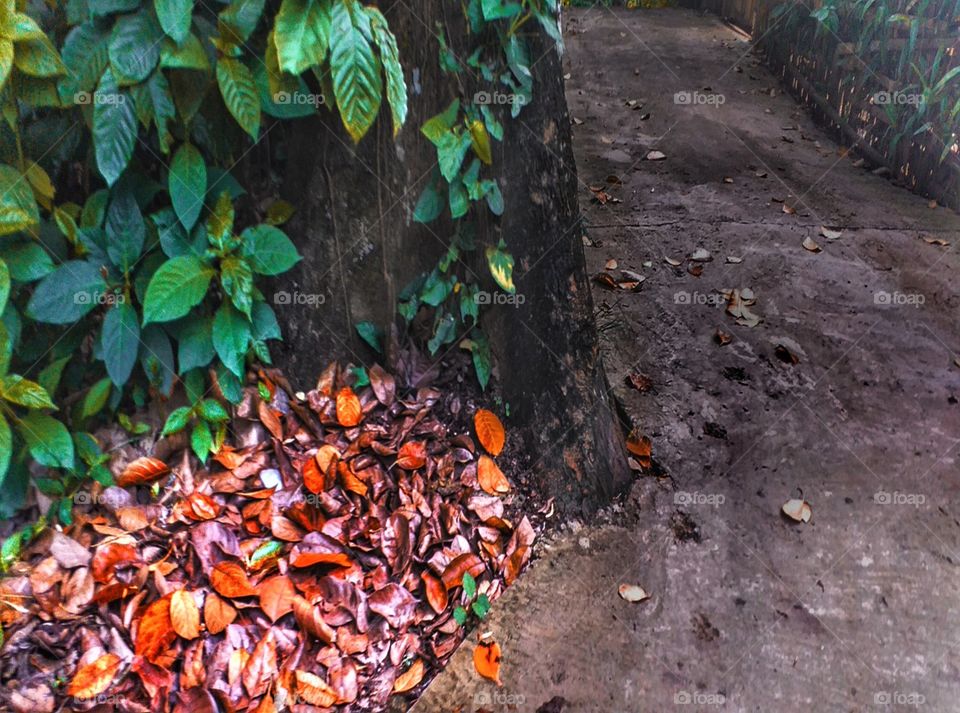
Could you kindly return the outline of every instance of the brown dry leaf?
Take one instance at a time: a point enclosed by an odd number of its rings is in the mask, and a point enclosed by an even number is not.
[[[642,393],[648,392],[652,389],[653,383],[649,377],[639,373],[633,373],[627,375],[625,379],[627,384]]]
[[[395,399],[396,391],[396,383],[394,377],[377,364],[375,364],[368,370],[368,374],[374,394],[380,403],[386,406],[390,406]]]
[[[339,698],[335,690],[317,675],[301,670],[295,671],[296,691],[299,697],[313,705],[328,708],[336,704]]]
[[[469,572],[475,578],[479,576],[486,568],[482,560],[475,553],[465,553],[460,555],[450,562],[444,570],[441,578],[444,585],[448,591],[462,584],[463,577],[464,573]]]
[[[259,419],[265,428],[269,431],[272,436],[278,440],[283,440],[283,428],[277,413],[264,400],[259,400],[257,406]]]
[[[812,516],[812,509],[808,502],[801,499],[790,499],[782,507],[782,511],[784,515],[797,522],[809,522]]]
[[[424,662],[420,659],[416,659],[407,670],[398,676],[395,680],[393,689],[394,693],[403,693],[410,690],[416,686],[422,681],[425,671]]]
[[[627,450],[636,457],[640,465],[645,468],[650,468],[652,460],[652,442],[648,437],[640,434],[634,429],[629,435],[626,441]]]
[[[279,574],[265,580],[258,585],[258,590],[260,606],[266,615],[274,622],[293,610],[293,600],[297,593],[291,580],[285,575]]]
[[[91,565],[91,573],[95,581],[101,583],[107,583],[113,576],[117,568],[134,564],[141,561],[134,546],[113,542],[98,547],[93,557]]]
[[[242,681],[249,695],[253,698],[260,696],[267,692],[277,673],[278,665],[276,644],[272,630],[268,630],[265,636],[259,640],[244,667],[242,673]]]
[[[478,462],[477,469],[477,476],[479,484],[484,491],[491,495],[504,494],[510,491],[511,487],[509,482],[492,458],[485,455],[481,455]]]
[[[326,479],[323,471],[319,465],[316,457],[306,459],[303,464],[301,472],[304,487],[312,493],[318,494],[324,491]]]
[[[922,239],[928,244],[943,247],[949,246],[950,242],[942,238],[935,238],[927,236],[923,236]]]
[[[210,574],[210,581],[213,588],[221,595],[230,598],[256,595],[256,592],[243,568],[239,564],[232,562],[221,562],[214,567]]]
[[[732,342],[733,336],[726,332],[718,328],[714,335],[714,341],[718,343],[720,346],[724,346]]]
[[[485,450],[493,456],[499,456],[505,444],[505,430],[499,418],[491,411],[484,409],[478,409],[474,417],[474,425],[478,439]]]
[[[148,484],[162,477],[170,472],[170,468],[160,460],[149,457],[141,457],[128,464],[122,473],[116,480],[116,484],[121,487],[126,487],[136,485]]]
[[[421,572],[421,578],[423,582],[426,598],[432,609],[438,614],[442,613],[447,607],[448,603],[448,598],[447,591],[440,579],[428,571]]]
[[[209,592],[206,596],[204,604],[204,622],[209,633],[215,635],[220,633],[235,620],[237,613],[235,608],[227,601],[223,599],[213,592]]]
[[[359,399],[350,387],[344,387],[337,393],[336,402],[336,414],[337,420],[340,425],[348,428],[356,426],[361,422],[363,416],[362,407]]]
[[[176,634],[172,627],[170,612],[170,596],[168,595],[152,603],[146,610],[140,619],[135,644],[135,653],[142,656],[152,663],[176,640]]]
[[[189,640],[196,638],[200,635],[200,615],[193,594],[184,589],[178,589],[171,594],[170,607],[170,618],[173,630],[182,638]]]
[[[612,289],[618,289],[618,285],[615,279],[609,273],[603,272],[595,274],[593,280],[605,288]]]
[[[337,632],[328,625],[322,617],[319,608],[313,605],[301,596],[295,596],[292,601],[294,616],[300,628],[319,640],[329,644],[335,640]]]
[[[633,603],[643,601],[649,598],[650,596],[643,588],[638,585],[630,584],[621,584],[618,589],[619,596],[626,601]]]
[[[616,270],[618,267],[618,261],[615,259],[609,259],[605,264],[605,270]]]
[[[403,444],[398,453],[397,461],[397,465],[404,470],[415,470],[423,467],[426,462],[427,454],[426,443],[423,441],[410,441]]]
[[[185,513],[188,517],[192,517],[197,520],[210,520],[214,519],[220,514],[221,508],[219,504],[210,496],[199,492],[193,492],[186,501],[188,508],[185,508]]]
[[[748,308],[757,302],[752,291],[748,288],[731,290],[727,294],[728,303],[726,310],[730,315],[734,317],[737,324],[753,328],[760,324],[761,320],[760,316],[754,313]]]
[[[794,365],[798,364],[800,360],[798,356],[792,352],[789,348],[782,344],[777,344],[774,349],[774,353],[777,358],[785,363]]]
[[[782,207],[782,212],[789,215],[793,215],[796,214],[796,209],[785,202]]]
[[[682,260],[675,259],[668,256],[664,256],[664,261],[669,265],[673,267],[678,267],[682,264]]]
[[[473,654],[473,660],[475,669],[479,675],[494,682],[499,686],[503,686],[500,676],[500,669],[502,657],[500,646],[494,641],[489,639],[480,641],[475,648]]]
[[[67,695],[80,699],[92,699],[107,690],[115,677],[122,662],[120,658],[112,653],[105,653],[94,661],[78,668],[66,691]]]
[[[805,249],[811,252],[817,253],[822,251],[821,247],[814,240],[808,236],[803,240],[802,245]]]

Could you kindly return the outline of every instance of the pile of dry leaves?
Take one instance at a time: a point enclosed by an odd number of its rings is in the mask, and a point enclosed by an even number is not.
[[[456,607],[470,605],[463,578],[492,600],[514,580],[529,558],[535,531],[525,516],[515,523],[506,518],[504,498],[511,486],[494,461],[504,445],[503,425],[491,411],[476,410],[471,433],[451,433],[436,413],[441,391],[422,387],[399,397],[395,379],[377,366],[369,370],[369,384],[359,388],[354,375],[333,364],[309,394],[294,394],[277,372],[261,373],[237,411],[235,447],[224,446],[208,472],[177,466],[146,456],[124,466],[116,486],[92,493],[66,532],[48,530],[25,554],[23,562],[0,585],[0,622],[9,636],[0,655],[0,709],[44,713],[55,709],[188,712],[300,710],[381,710],[393,694],[413,698],[463,639],[465,630],[452,615]]]

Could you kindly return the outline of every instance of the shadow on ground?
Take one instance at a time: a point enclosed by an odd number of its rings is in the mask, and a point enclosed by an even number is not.
[[[654,457],[669,477],[639,479],[627,502],[606,514],[606,525],[566,528],[540,550],[541,559],[497,604],[487,624],[503,647],[503,688],[478,679],[465,646],[418,703],[417,711],[534,710],[559,695],[569,711],[798,711],[955,710],[960,692],[956,648],[960,640],[960,521],[957,446],[960,441],[960,387],[957,276],[960,219],[856,165],[795,103],[753,56],[750,45],[714,18],[680,10],[634,12],[596,8],[565,13],[567,84],[588,234],[587,265],[595,274],[611,260],[646,277],[638,293],[594,289],[610,380],[632,418],[654,440]],[[754,328],[736,325],[717,299],[716,290],[750,287],[762,322]],[[786,499],[803,496],[814,508],[811,523],[788,522],[778,511]],[[664,258],[681,260],[702,247],[712,255],[699,278]],[[620,583],[639,583],[653,596],[633,605],[616,596]],[[654,384],[646,394],[627,388],[623,380],[637,372]],[[597,203],[589,186],[602,187],[618,202]],[[844,229],[839,239],[819,236],[821,225]],[[713,341],[718,328],[734,337],[725,347]],[[801,245],[809,236],[823,249],[815,254]],[[663,161],[643,160],[652,149],[667,155]],[[786,363],[780,344],[800,360]]]

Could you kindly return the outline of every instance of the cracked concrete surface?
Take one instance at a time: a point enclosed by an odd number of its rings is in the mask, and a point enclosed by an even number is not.
[[[960,386],[957,276],[960,218],[860,168],[800,109],[750,52],[750,46],[715,18],[681,10],[627,11],[597,7],[566,12],[568,90],[580,178],[589,239],[588,267],[598,273],[611,258],[648,278],[636,294],[594,288],[607,366],[618,399],[654,445],[654,458],[667,477],[641,477],[627,499],[592,526],[567,525],[540,545],[539,560],[496,604],[486,624],[504,648],[502,689],[475,675],[467,644],[417,703],[416,711],[533,711],[558,696],[565,711],[954,711],[960,704],[960,472]],[[716,289],[754,289],[762,322],[754,328],[735,325],[716,298]],[[712,253],[700,277],[665,263],[664,257],[681,259],[699,247]],[[801,496],[813,505],[808,524],[789,523],[778,511],[785,500]],[[652,596],[646,602],[629,604],[616,595],[620,583],[640,583]],[[723,104],[674,103],[678,91],[724,96]],[[654,385],[644,394],[623,385],[629,373],[643,373]],[[597,203],[589,186],[602,186],[620,202]],[[817,237],[822,225],[845,228],[839,240]],[[777,358],[779,344],[800,358],[794,365]],[[726,347],[713,341],[717,328],[734,336]],[[804,250],[803,238],[815,238],[823,252]],[[663,161],[642,160],[652,148],[667,154]],[[923,236],[947,239],[947,247],[927,243]]]

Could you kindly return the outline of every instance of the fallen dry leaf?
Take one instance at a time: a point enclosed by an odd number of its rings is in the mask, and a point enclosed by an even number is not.
[[[652,454],[652,444],[651,439],[638,433],[634,430],[629,435],[626,441],[626,446],[628,451],[635,456],[639,464],[644,468],[649,468],[652,462],[651,458]]]
[[[487,452],[496,457],[501,453],[505,444],[505,430],[499,418],[491,411],[484,409],[478,409],[474,417],[474,425],[479,442]]]
[[[113,681],[122,663],[121,659],[113,653],[105,653],[94,661],[78,668],[67,689],[67,695],[80,699],[93,699],[107,690]]]
[[[826,226],[822,226],[820,230],[820,235],[830,240],[835,240],[841,237],[843,232],[842,229],[838,229],[830,228]]]
[[[808,251],[816,253],[821,252],[821,247],[813,239],[808,236],[803,240],[802,245]]]
[[[216,565],[210,575],[211,586],[220,594],[225,597],[232,598],[256,595],[256,592],[243,568],[239,564],[232,562],[223,562]]]
[[[353,390],[348,385],[339,391],[336,398],[336,415],[338,423],[342,426],[347,427],[352,427],[356,426],[361,422],[363,414],[360,402]]]
[[[204,622],[208,632],[214,635],[221,633],[228,626],[234,621],[237,615],[236,609],[227,601],[218,596],[216,593],[210,592],[206,596],[204,604]]]
[[[176,640],[177,635],[173,629],[170,614],[170,596],[168,595],[157,600],[148,607],[140,619],[135,644],[135,653],[154,663],[159,656]]]
[[[182,638],[189,640],[197,638],[200,634],[200,615],[193,594],[184,589],[178,589],[171,594],[170,607],[170,618],[172,627],[176,634]]]
[[[493,459],[485,455],[481,455],[478,462],[477,471],[478,481],[482,489],[486,492],[492,495],[503,494],[510,491],[510,484],[506,477],[493,460]]]
[[[422,659],[416,659],[405,672],[401,674],[395,679],[393,689],[395,693],[403,693],[410,690],[416,686],[422,681],[424,674],[424,665]]]
[[[644,601],[650,597],[650,596],[641,586],[633,584],[621,584],[618,588],[618,593],[620,597],[626,601],[633,603]]]
[[[298,695],[308,703],[325,708],[329,708],[337,703],[339,697],[334,689],[325,681],[317,675],[301,670],[295,671],[296,689]]]
[[[502,658],[500,645],[491,639],[481,640],[474,649],[473,656],[474,668],[479,675],[492,681],[499,686],[503,686],[500,676],[500,670]]]
[[[718,328],[714,335],[714,341],[718,343],[720,346],[724,346],[732,342],[733,336],[726,332]]]
[[[150,457],[141,457],[128,464],[116,480],[118,486],[125,487],[152,483],[170,472],[170,468],[160,460]]]
[[[797,522],[809,522],[812,516],[812,508],[807,502],[801,499],[790,499],[782,507],[782,512],[791,519]]]
[[[661,161],[667,159],[667,155],[657,150],[650,150],[645,156],[645,160],[652,161]]]

